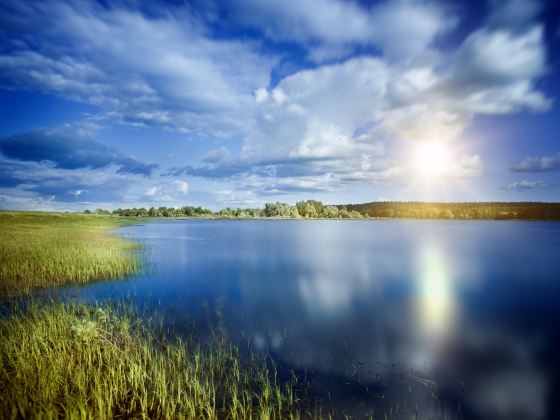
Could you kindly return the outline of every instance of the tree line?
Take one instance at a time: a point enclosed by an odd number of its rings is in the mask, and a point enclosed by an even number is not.
[[[440,219],[475,219],[498,220],[516,219],[533,220],[560,220],[560,203],[522,202],[465,202],[461,203],[429,202],[375,202],[359,204],[333,205],[326,205],[316,200],[299,201],[294,205],[281,202],[266,203],[264,208],[226,208],[216,211],[196,206],[186,206],[178,208],[170,207],[162,207],[118,209],[111,212],[103,209],[85,210],[84,213],[108,214],[131,217],[241,218],[326,218],[330,219],[383,218]]]
[[[517,219],[530,220],[560,220],[560,203],[529,202],[403,202],[373,202],[360,204],[349,204],[346,208],[359,212],[366,217],[375,218],[400,218],[423,219],[474,219],[497,220]]]
[[[84,213],[109,214],[131,217],[196,217],[207,218],[211,217],[224,218],[364,218],[360,211],[350,210],[345,206],[326,205],[316,200],[298,201],[295,206],[282,202],[266,203],[264,208],[232,208],[228,207],[218,211],[214,211],[201,207],[187,206],[179,208],[169,207],[152,207],[148,209],[144,208],[116,209],[111,212],[103,209],[89,210],[85,210]]]

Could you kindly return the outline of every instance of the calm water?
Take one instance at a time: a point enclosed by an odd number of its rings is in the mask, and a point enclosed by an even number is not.
[[[560,222],[463,221],[192,221],[155,222],[118,230],[123,235],[145,244],[146,271],[127,281],[101,283],[65,291],[84,299],[130,299],[144,310],[161,312],[179,333],[190,329],[194,322],[203,334],[230,340],[245,348],[270,352],[283,369],[308,375],[312,391],[328,408],[359,416],[366,413],[419,412],[419,418],[441,417],[509,419],[558,418],[559,373],[560,293]]]

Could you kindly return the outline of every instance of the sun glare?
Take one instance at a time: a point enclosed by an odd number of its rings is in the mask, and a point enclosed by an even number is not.
[[[424,177],[433,178],[441,175],[448,169],[450,160],[450,154],[444,143],[440,142],[432,142],[428,143],[423,143],[416,148],[414,156],[415,168],[418,174]]]

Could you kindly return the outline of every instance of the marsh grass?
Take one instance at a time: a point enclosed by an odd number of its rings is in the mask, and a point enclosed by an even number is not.
[[[145,325],[126,306],[91,306],[55,303],[43,307],[33,303],[26,309],[17,309],[13,314],[0,320],[0,418],[162,418],[257,418],[266,419],[299,417],[292,382],[280,386],[274,365],[268,360],[255,356],[241,364],[236,347],[226,344],[201,345],[188,341],[169,341],[161,328]]]
[[[137,272],[140,267],[140,260],[134,251],[140,246],[127,241],[109,232],[109,229],[133,222],[128,219],[108,216],[73,214],[26,212],[0,212],[0,298],[4,298],[25,295],[34,288],[87,282],[107,278],[117,278]]]

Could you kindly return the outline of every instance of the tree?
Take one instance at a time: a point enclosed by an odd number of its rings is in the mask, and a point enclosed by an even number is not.
[[[290,213],[289,217],[294,218],[298,218],[299,216],[299,212],[296,206],[290,206]]]
[[[299,215],[306,218],[312,218],[319,217],[316,206],[314,205],[313,200],[309,200],[307,201],[303,201],[296,203],[296,205]],[[320,202],[321,206],[323,205]]]
[[[294,211],[291,206],[286,203],[278,202],[274,203],[265,203],[264,213],[265,217],[293,217],[292,214],[296,214],[297,209]]]
[[[339,216],[339,209],[335,206],[329,205],[324,207],[324,216],[328,218],[338,218]]]

